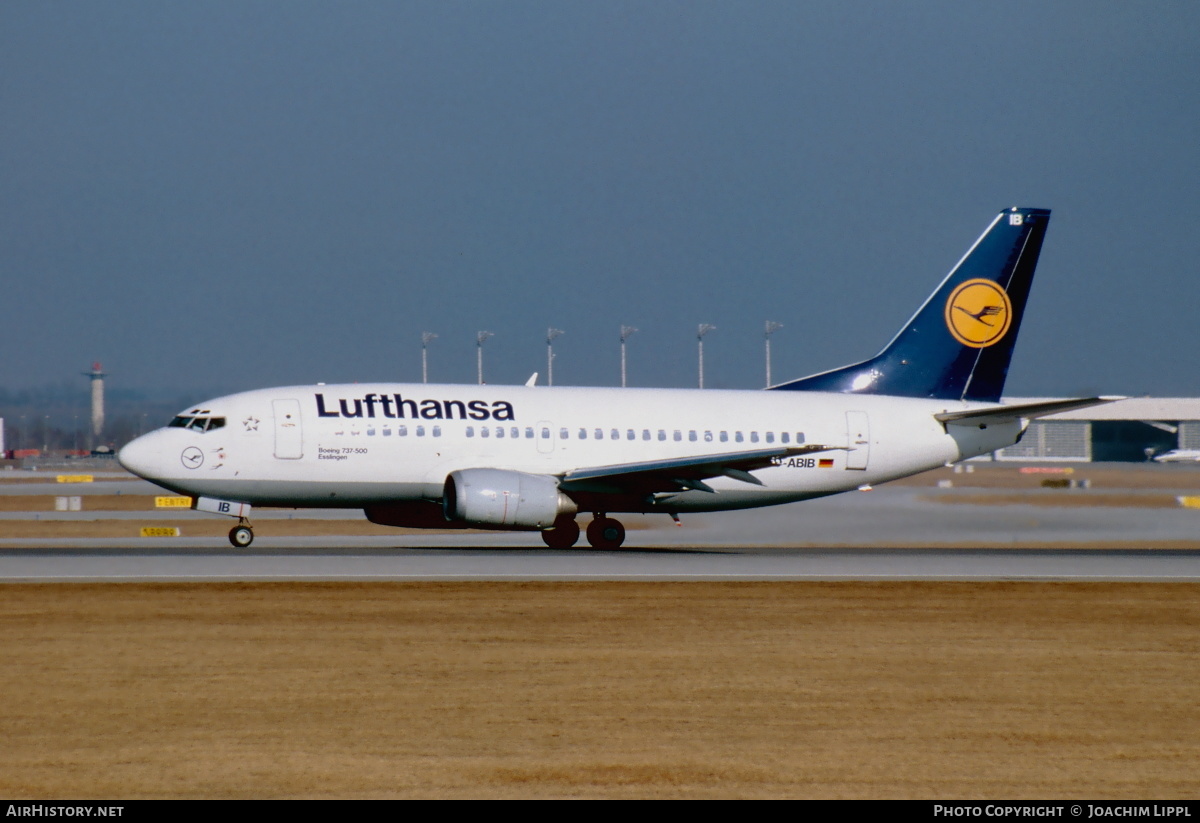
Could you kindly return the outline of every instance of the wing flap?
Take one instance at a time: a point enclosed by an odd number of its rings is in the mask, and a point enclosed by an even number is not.
[[[779,460],[800,455],[847,449],[843,446],[808,444],[749,451],[678,458],[583,468],[569,471],[561,475],[559,486],[564,491],[615,493],[697,490],[715,492],[703,481],[713,477],[724,476],[761,486],[759,479],[749,473],[754,470],[769,467]]]

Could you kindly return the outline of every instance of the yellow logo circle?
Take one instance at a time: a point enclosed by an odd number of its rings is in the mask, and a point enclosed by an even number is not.
[[[986,279],[973,279],[960,284],[948,298],[945,309],[945,322],[952,336],[963,345],[975,348],[986,348],[998,342],[1006,335],[1011,323],[1011,302],[1005,290],[996,282]]]

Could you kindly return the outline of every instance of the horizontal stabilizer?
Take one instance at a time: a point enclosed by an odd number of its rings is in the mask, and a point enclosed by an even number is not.
[[[1000,406],[988,408],[938,413],[933,416],[941,423],[962,422],[1001,422],[1042,417],[1059,413],[1081,409],[1125,399],[1120,396],[1102,396],[1089,398],[1079,398]]]

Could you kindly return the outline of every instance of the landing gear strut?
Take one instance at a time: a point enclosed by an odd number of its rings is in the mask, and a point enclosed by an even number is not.
[[[246,548],[252,543],[254,537],[252,528],[249,523],[245,518],[239,518],[239,525],[231,529],[228,536],[231,543],[235,548]]]
[[[596,513],[594,518],[588,526],[586,533],[589,544],[594,548],[604,550],[611,550],[619,548],[625,539],[625,528],[620,522],[601,513]]]
[[[546,545],[553,549],[566,549],[572,547],[577,541],[580,534],[580,529],[573,517],[569,518],[556,519],[553,529],[541,531],[541,536]]]

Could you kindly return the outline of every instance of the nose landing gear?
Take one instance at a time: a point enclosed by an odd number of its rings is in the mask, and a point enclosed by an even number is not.
[[[254,535],[248,520],[241,518],[238,526],[235,526],[228,534],[230,542],[234,547],[239,549],[248,547],[253,541]]]

